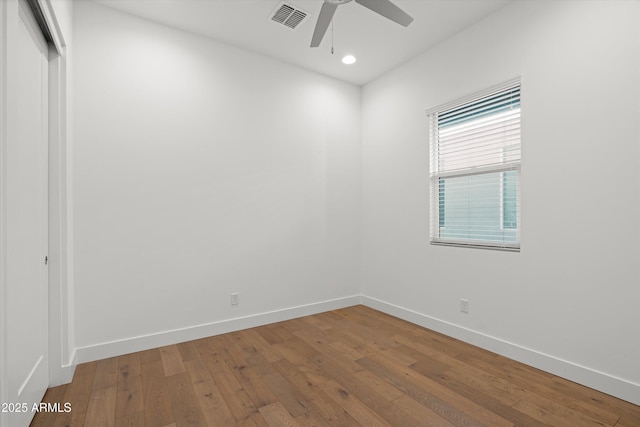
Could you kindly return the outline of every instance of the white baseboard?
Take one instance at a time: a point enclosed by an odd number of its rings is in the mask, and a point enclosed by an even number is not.
[[[362,300],[360,295],[351,296],[283,309],[230,319],[184,328],[135,337],[83,347],[76,350],[77,362],[82,363],[155,348],[245,329],[338,309],[360,304]]]
[[[479,347],[583,385],[611,395],[640,406],[640,384],[635,383],[568,361],[488,335],[393,304],[374,298],[362,295],[362,304],[377,310]]]
[[[49,387],[53,387],[61,385],[71,383],[77,364],[77,352],[78,351],[74,350],[67,364],[62,366],[55,371],[57,372],[50,372],[50,382]]]
[[[78,348],[73,354],[72,363],[62,368],[62,383],[70,382],[77,364],[159,347],[245,329],[361,304],[468,343],[575,382],[611,395],[640,406],[640,384],[636,383],[565,360],[448,322],[399,306],[374,298],[362,295],[354,295],[346,297],[236,318],[190,327],[141,336]]]

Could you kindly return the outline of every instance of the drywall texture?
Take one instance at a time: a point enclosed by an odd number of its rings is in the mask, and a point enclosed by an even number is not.
[[[636,390],[640,387],[640,321],[636,304],[640,297],[638,261],[640,257],[639,124],[639,3],[630,1],[554,2],[521,1],[512,4],[363,88],[363,244],[363,294],[434,320],[434,324],[453,326],[471,341],[482,335],[620,380]],[[518,77],[522,76],[522,251],[517,253],[429,245],[429,175],[428,126],[425,110]],[[460,298],[470,300],[470,314],[460,313]]]
[[[271,59],[143,20],[89,2],[76,2],[74,11],[75,201],[75,305],[76,345],[81,348],[359,294],[360,112],[360,89]],[[239,305],[231,307],[229,294],[239,292]]]

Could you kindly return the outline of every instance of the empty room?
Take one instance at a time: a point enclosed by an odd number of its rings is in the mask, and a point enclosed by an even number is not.
[[[51,426],[398,426],[640,426],[640,239],[640,0],[0,0],[0,427]]]

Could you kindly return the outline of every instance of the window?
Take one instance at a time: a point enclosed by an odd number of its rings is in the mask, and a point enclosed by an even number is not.
[[[429,111],[430,133],[431,229],[431,243],[439,244],[496,248],[519,250],[520,244],[520,163],[521,159],[520,116],[520,81],[509,82],[478,95],[454,102]]]

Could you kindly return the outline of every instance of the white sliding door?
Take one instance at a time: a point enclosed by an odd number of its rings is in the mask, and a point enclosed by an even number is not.
[[[2,414],[5,425],[18,427],[28,425],[34,414],[32,410],[33,404],[40,401],[48,385],[48,278],[46,260],[48,241],[48,47],[29,7],[25,0],[2,0],[4,34],[6,38],[3,69],[5,83],[3,96],[4,122],[2,153],[2,287],[2,356],[2,399],[10,413]]]

